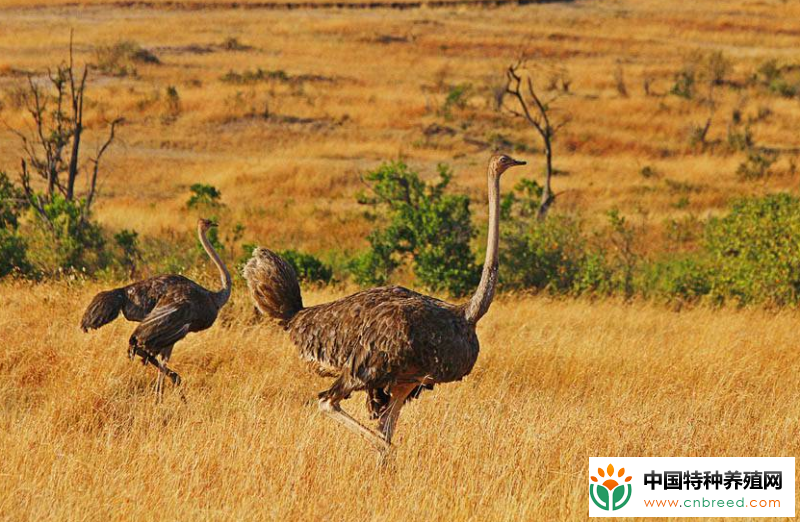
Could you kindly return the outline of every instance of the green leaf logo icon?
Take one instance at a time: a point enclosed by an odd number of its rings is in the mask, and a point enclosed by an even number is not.
[[[600,508],[607,511],[615,511],[620,509],[626,505],[631,498],[632,488],[630,482],[633,476],[628,476],[623,479],[625,472],[624,468],[619,469],[615,479],[613,465],[609,464],[605,471],[599,467],[597,471],[600,479],[593,475],[590,476],[592,483],[590,483],[590,497],[593,503]]]

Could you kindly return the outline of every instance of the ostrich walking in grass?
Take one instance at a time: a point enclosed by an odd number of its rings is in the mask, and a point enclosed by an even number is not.
[[[287,262],[268,249],[257,248],[243,270],[251,295],[260,312],[279,321],[299,350],[301,358],[309,363],[320,375],[335,377],[333,385],[318,396],[320,410],[353,431],[363,436],[381,452],[389,448],[401,408],[406,401],[417,396],[423,388],[431,388],[436,384],[460,380],[471,372],[478,356],[479,344],[475,329],[477,323],[487,311],[493,299],[497,279],[500,200],[499,187],[501,174],[510,167],[526,164],[504,155],[491,157],[488,170],[489,206],[489,229],[486,259],[478,289],[468,303],[455,305],[396,286],[371,289],[325,304],[304,309],[295,272]],[[368,408],[372,419],[378,419],[378,432],[363,425],[342,410],[340,403],[355,391],[366,391]]]
[[[201,331],[210,328],[216,320],[219,311],[230,298],[232,284],[230,274],[207,238],[206,232],[217,224],[201,218],[198,222],[198,236],[205,250],[218,269],[223,287],[220,291],[210,291],[185,277],[178,275],[157,276],[122,287],[97,294],[87,308],[81,322],[81,328],[85,331],[98,328],[114,320],[121,311],[127,320],[141,323],[134,331],[129,340],[128,356],[132,359],[136,356],[141,357],[143,364],[153,364],[159,372],[156,384],[157,399],[162,399],[164,378],[168,377],[176,387],[181,383],[181,377],[167,366],[175,343],[184,338],[188,333]]]

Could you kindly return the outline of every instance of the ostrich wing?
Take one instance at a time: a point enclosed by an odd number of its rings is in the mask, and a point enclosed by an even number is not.
[[[146,349],[160,349],[170,346],[183,338],[191,329],[194,313],[194,307],[192,302],[188,300],[177,300],[157,305],[134,331],[129,343]]]

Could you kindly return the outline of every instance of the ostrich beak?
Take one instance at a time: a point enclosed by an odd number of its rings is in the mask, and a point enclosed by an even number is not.
[[[218,227],[218,223],[216,222],[210,222],[209,225],[211,227]]]
[[[527,163],[526,161],[513,159],[511,160],[514,162],[513,166],[517,166],[526,165]]]

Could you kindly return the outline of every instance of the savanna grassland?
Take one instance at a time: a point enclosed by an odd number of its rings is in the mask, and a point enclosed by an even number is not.
[[[296,248],[330,257],[363,248],[371,225],[356,201],[363,171],[401,157],[428,178],[442,161],[453,166],[455,190],[470,195],[476,219],[484,219],[486,158],[498,147],[529,161],[529,167],[504,177],[504,189],[524,176],[540,177],[542,156],[531,128],[495,107],[505,67],[525,54],[538,87],[554,96],[553,115],[569,121],[555,140],[557,208],[600,224],[611,207],[648,226],[641,249],[664,249],[669,220],[717,215],[736,197],[786,191],[797,194],[799,101],[751,80],[769,59],[786,66],[800,59],[800,4],[789,1],[584,1],[535,5],[406,9],[299,9],[235,8],[219,3],[0,0],[0,122],[21,129],[28,120],[14,93],[29,74],[66,59],[71,28],[78,63],[103,61],[118,42],[131,42],[158,60],[119,60],[91,73],[85,141],[91,149],[102,139],[103,122],[122,115],[118,142],[109,150],[94,215],[105,230],[135,229],[147,244],[187,244],[198,214],[186,206],[191,183],[207,183],[220,189],[224,206],[216,209],[229,262],[241,254],[241,244],[257,242],[276,248]],[[328,383],[309,375],[280,331],[257,321],[241,280],[216,326],[177,344],[171,366],[185,378],[186,405],[169,388],[163,405],[153,401],[153,372],[125,358],[125,343],[132,326],[121,320],[87,336],[77,329],[82,310],[94,293],[116,282],[67,277],[52,281],[4,280],[0,288],[0,517],[9,520],[236,520],[573,520],[587,517],[587,458],[602,455],[707,456],[796,456],[800,447],[800,356],[796,344],[800,320],[795,310],[696,307],[676,312],[653,303],[502,295],[478,327],[483,353],[466,381],[437,388],[403,410],[392,460],[383,468],[363,442],[317,413],[313,399]],[[692,55],[721,51],[730,65],[722,82],[714,88],[714,105],[669,94]],[[767,176],[744,180],[736,172],[746,153],[726,146],[735,119],[745,119],[758,146],[778,155]],[[20,156],[17,136],[0,125],[0,169],[15,176]],[[339,297],[353,288],[345,285],[306,291],[307,305]],[[187,272],[212,288],[217,283],[204,263]],[[361,396],[344,406],[364,420]],[[691,137],[712,116],[703,144]]]
[[[63,283],[38,285],[18,283],[1,286],[0,353],[0,446],[0,516],[13,520],[383,520],[399,518],[434,520],[578,520],[587,516],[587,457],[595,455],[719,456],[736,455],[797,455],[800,419],[796,313],[699,309],[677,313],[650,306],[581,301],[563,302],[540,299],[501,299],[480,325],[482,353],[474,372],[464,382],[442,386],[406,407],[399,423],[395,453],[387,466],[378,468],[376,456],[361,439],[317,413],[313,393],[326,388],[325,380],[310,376],[280,332],[252,322],[252,308],[243,292],[236,293],[220,324],[177,345],[171,366],[184,376],[187,405],[169,390],[161,405],[153,403],[153,372],[127,360],[123,353],[130,326],[121,320],[87,337],[78,330],[80,307],[100,286]],[[312,292],[305,297],[309,304],[327,301],[339,294]],[[364,420],[361,397],[349,400],[345,406]]]

